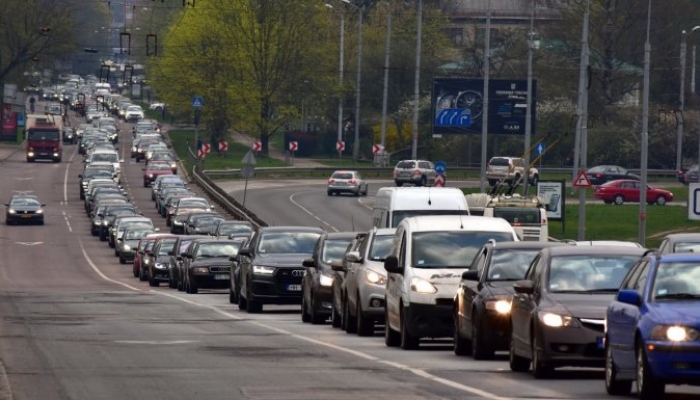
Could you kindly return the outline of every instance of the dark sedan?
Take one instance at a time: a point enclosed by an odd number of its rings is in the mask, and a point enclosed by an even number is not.
[[[40,202],[37,196],[22,194],[16,194],[11,197],[8,203],[5,204],[6,208],[6,225],[25,223],[36,223],[42,225],[44,224],[44,209],[42,208],[46,206]]]
[[[600,185],[609,181],[621,179],[640,180],[639,176],[630,172],[626,169],[620,166],[612,165],[598,165],[600,166],[595,166],[587,170],[586,173],[589,179],[590,183],[594,186]]]
[[[240,283],[232,282],[232,286],[239,291],[235,295],[240,309],[252,313],[262,312],[263,304],[301,304],[302,280],[305,271],[302,265],[303,260],[311,256],[318,238],[325,232],[322,228],[308,227],[264,227],[255,235],[249,245],[241,248],[239,252]],[[232,279],[238,278],[232,274]]]
[[[595,246],[562,246],[542,249],[530,266],[525,279],[515,282],[511,313],[510,369],[514,371],[527,371],[532,363],[532,373],[538,379],[550,377],[554,368],[569,366],[586,367],[604,367],[604,345],[603,341],[606,309],[613,299],[628,271],[640,258],[646,250],[629,246]]]
[[[198,213],[191,213],[185,222],[184,229],[184,233],[190,235],[210,235],[218,222],[226,219],[221,214],[206,212],[202,213],[196,212]]]
[[[468,270],[464,272],[454,301],[455,309],[454,352],[458,355],[471,354],[474,359],[491,359],[496,351],[508,349],[511,331],[510,324],[510,313],[514,281],[524,279],[529,265],[543,247],[564,246],[568,244],[553,242],[491,242],[484,245],[475,258]]]
[[[209,239],[197,239],[192,243],[183,257],[186,264],[184,279],[185,279],[185,291],[190,294],[197,294],[200,288],[209,288],[218,289],[229,288],[230,282],[230,273],[232,262],[230,259],[236,256],[241,245],[240,241]]]
[[[174,236],[163,236],[156,239],[149,257],[150,262],[145,266],[148,271],[148,277],[149,285],[153,287],[159,286],[160,282],[170,282],[170,255],[178,238]]]

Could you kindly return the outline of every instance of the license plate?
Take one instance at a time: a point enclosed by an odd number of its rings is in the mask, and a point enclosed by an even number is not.
[[[287,290],[290,291],[300,291],[302,290],[302,286],[300,285],[287,285]]]
[[[230,279],[230,275],[228,274],[216,274],[218,275],[214,275],[214,279],[217,280],[228,280]]]
[[[29,215],[22,215],[22,218],[30,218],[33,216]]]
[[[597,345],[598,349],[604,349],[604,344],[603,337],[597,337]]]

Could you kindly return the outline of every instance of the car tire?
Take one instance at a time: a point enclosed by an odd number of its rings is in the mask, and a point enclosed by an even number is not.
[[[146,188],[150,185],[144,180],[143,183],[143,187]]]
[[[187,282],[189,289],[189,294],[198,294],[198,288],[195,283],[193,283],[189,278]]]
[[[385,331],[384,335],[385,339],[385,345],[388,347],[398,347],[400,343],[400,334],[392,329],[389,324],[388,312],[385,306]]]
[[[654,377],[648,362],[641,340],[637,345],[636,387],[639,399],[642,400],[650,400],[663,399],[665,392],[665,384]]]
[[[349,302],[347,298],[347,293],[344,298],[343,307],[343,328],[347,334],[352,334],[356,333],[356,317],[353,317],[350,312]]]
[[[326,319],[322,314],[319,314],[318,309],[319,308],[317,302],[312,293],[311,297],[310,312],[310,320],[311,324],[316,325],[320,325],[325,323]]]
[[[375,325],[374,320],[365,316],[362,310],[361,302],[359,292],[356,298],[356,319],[357,323],[356,330],[358,335],[365,337],[374,335],[374,331]]]
[[[453,343],[453,349],[455,354],[459,356],[466,356],[472,352],[472,344],[471,340],[464,338],[461,334],[459,327],[459,318],[456,311],[454,316]]]
[[[158,287],[160,286],[160,282],[156,279],[152,275],[150,272],[148,278],[149,286],[154,287]]]
[[[139,268],[138,277],[140,282],[141,280],[142,282],[147,280],[147,278],[143,270],[143,268]]]
[[[135,278],[138,278],[139,276],[139,274],[138,269],[132,268],[132,273]]]
[[[537,184],[539,181],[539,175],[537,174],[535,174],[530,182],[531,186],[537,186]]]
[[[168,283],[168,287],[172,289],[175,289],[176,287],[176,283],[170,273],[169,274]]]
[[[332,196],[333,194],[333,192],[331,191],[327,191],[327,196]]]
[[[247,306],[246,310],[248,314],[257,313],[262,313],[263,309],[263,306],[261,302],[253,299],[250,293],[250,286],[247,286],[246,292],[247,296]]]
[[[184,282],[180,278],[178,275],[178,279],[174,282],[176,282],[176,289],[181,292],[184,291]]]
[[[608,343],[610,341],[606,339],[605,354],[605,382],[606,392],[610,395],[629,395],[631,391],[632,381],[626,380],[621,380],[617,379],[617,373],[612,354],[612,350]]]
[[[238,302],[236,295],[235,290],[233,286],[232,286],[230,287],[229,288],[229,303],[232,304],[237,304]]]
[[[403,310],[403,305],[401,305],[401,316],[400,314],[401,322],[401,327],[400,336],[401,338],[400,343],[400,347],[404,350],[414,350],[419,348],[419,338],[415,336],[410,334],[408,331],[407,319],[405,317]]]
[[[623,204],[625,200],[623,196],[620,194],[619,194],[614,197],[614,204],[617,205],[621,205]]]
[[[540,345],[540,340],[536,333],[533,333],[532,350],[532,354],[531,358],[532,362],[532,372],[533,376],[537,379],[546,379],[550,377],[553,371],[553,368],[540,359],[538,348]]]
[[[247,299],[243,297],[241,293],[239,291],[238,298],[238,306],[239,310],[243,311],[247,310]]]
[[[658,198],[657,196],[656,202],[655,200],[656,205],[662,206],[666,205],[667,201],[667,200],[665,196],[659,196]]]
[[[484,329],[481,329],[481,318],[475,309],[473,313],[472,326],[472,357],[476,360],[486,360],[493,359],[495,352],[492,345],[488,341],[488,340],[484,335]]]
[[[490,179],[489,181],[488,179],[488,184],[493,187],[494,186],[496,186],[498,182],[497,180]]]
[[[365,189],[363,193],[363,196],[367,196],[368,195],[369,187],[368,189],[368,185],[369,184],[365,185]]]
[[[342,321],[341,314],[337,308],[334,303],[332,308],[331,319],[331,326],[334,328],[340,328],[342,324]]]
[[[520,356],[515,353],[515,343],[513,338],[511,334],[511,337],[509,347],[509,366],[512,372],[526,372],[529,370],[531,362],[526,358]]]
[[[301,319],[303,323],[307,323],[311,322],[311,317],[307,310],[308,309],[306,301],[306,297],[304,293],[302,293],[301,315]]]

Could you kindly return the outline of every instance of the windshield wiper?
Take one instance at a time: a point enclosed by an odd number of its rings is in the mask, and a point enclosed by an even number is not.
[[[619,290],[619,288],[602,288],[598,289],[593,289],[581,291],[581,292],[590,293],[617,293]]]
[[[660,295],[655,296],[655,299],[700,299],[700,294],[682,293],[674,293],[670,294],[666,294]]]

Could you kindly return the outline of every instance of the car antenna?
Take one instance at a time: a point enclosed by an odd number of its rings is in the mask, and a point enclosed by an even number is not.
[[[428,205],[430,206],[432,205],[431,198],[431,188],[429,185],[428,190]]]
[[[463,218],[462,220],[462,215],[460,212],[459,216],[460,222],[460,229],[464,229]],[[461,209],[461,204],[460,207]]]

